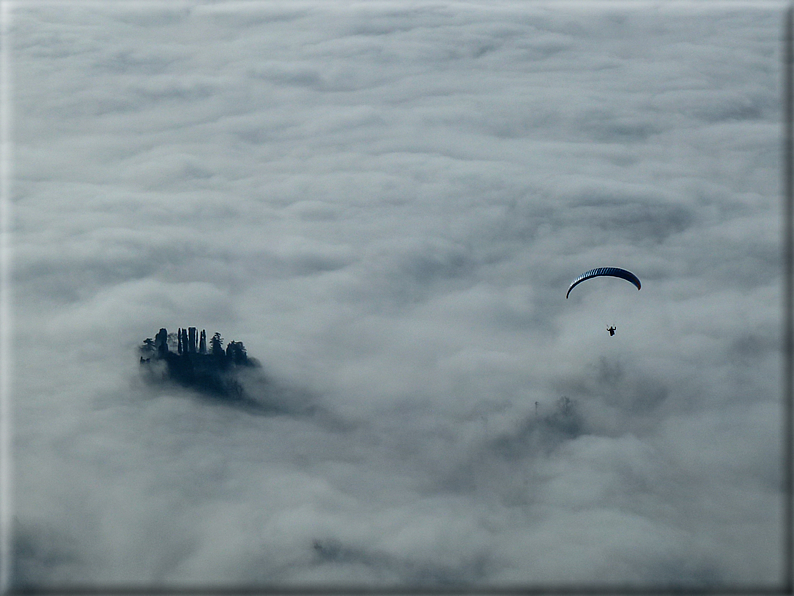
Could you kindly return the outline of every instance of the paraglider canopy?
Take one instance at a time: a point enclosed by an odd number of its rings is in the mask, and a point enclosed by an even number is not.
[[[627,270],[615,267],[602,267],[587,271],[575,279],[570,285],[566,294],[566,300],[572,289],[579,284],[591,278],[604,276],[617,277],[625,280],[633,284],[639,291],[641,288],[641,282],[637,276]]]

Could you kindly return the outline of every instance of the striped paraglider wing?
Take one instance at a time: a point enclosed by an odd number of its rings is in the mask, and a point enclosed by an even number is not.
[[[579,284],[591,278],[604,276],[621,278],[631,283],[640,291],[641,283],[637,276],[627,270],[615,267],[602,267],[590,270],[582,274],[573,281],[569,287],[566,296],[567,299],[572,289]]]

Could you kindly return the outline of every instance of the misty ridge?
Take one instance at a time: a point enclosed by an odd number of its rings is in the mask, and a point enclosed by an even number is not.
[[[329,413],[315,404],[306,392],[277,383],[265,373],[259,360],[249,356],[243,342],[232,340],[224,347],[224,339],[218,331],[207,342],[206,330],[189,327],[170,333],[162,327],[154,338],[146,338],[139,347],[140,372],[144,381],[151,386],[178,386],[222,404],[245,407],[255,412],[272,414],[309,415],[323,411],[326,422],[330,422]],[[565,440],[573,439],[587,432],[587,425],[575,399],[564,396],[539,409],[539,402],[535,402],[534,413],[521,420],[514,431],[501,434],[488,440],[488,448],[506,459],[513,459],[537,448],[548,452]]]
[[[206,329],[198,333],[197,327],[181,328],[175,333],[169,333],[166,328],[161,328],[154,338],[146,338],[139,347],[141,376],[146,383],[153,386],[176,385],[221,402],[239,406],[244,406],[268,413],[309,413],[313,410],[308,405],[308,397],[300,392],[279,385],[265,375],[259,360],[249,356],[242,341],[230,341],[224,349],[224,339],[218,331],[207,342]]]

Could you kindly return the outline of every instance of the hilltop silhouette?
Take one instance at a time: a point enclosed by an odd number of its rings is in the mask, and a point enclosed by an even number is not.
[[[245,399],[245,393],[242,385],[237,378],[242,369],[261,368],[260,363],[254,358],[248,357],[244,343],[231,340],[224,350],[222,336],[216,332],[210,340],[208,349],[205,329],[198,335],[196,327],[179,328],[178,332],[169,334],[166,328],[161,328],[154,338],[145,339],[139,349],[142,372],[150,382],[174,381],[180,385],[213,395],[230,399]]]

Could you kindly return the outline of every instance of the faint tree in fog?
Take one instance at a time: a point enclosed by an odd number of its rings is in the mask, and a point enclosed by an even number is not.
[[[146,338],[143,342],[139,349],[140,354],[142,359],[145,358],[149,358],[156,353],[155,341],[151,338]]]
[[[565,395],[557,400],[555,410],[551,415],[546,418],[546,422],[549,427],[553,428],[562,433],[571,437],[577,436],[581,433],[583,425],[583,421],[579,413],[576,402]]]

